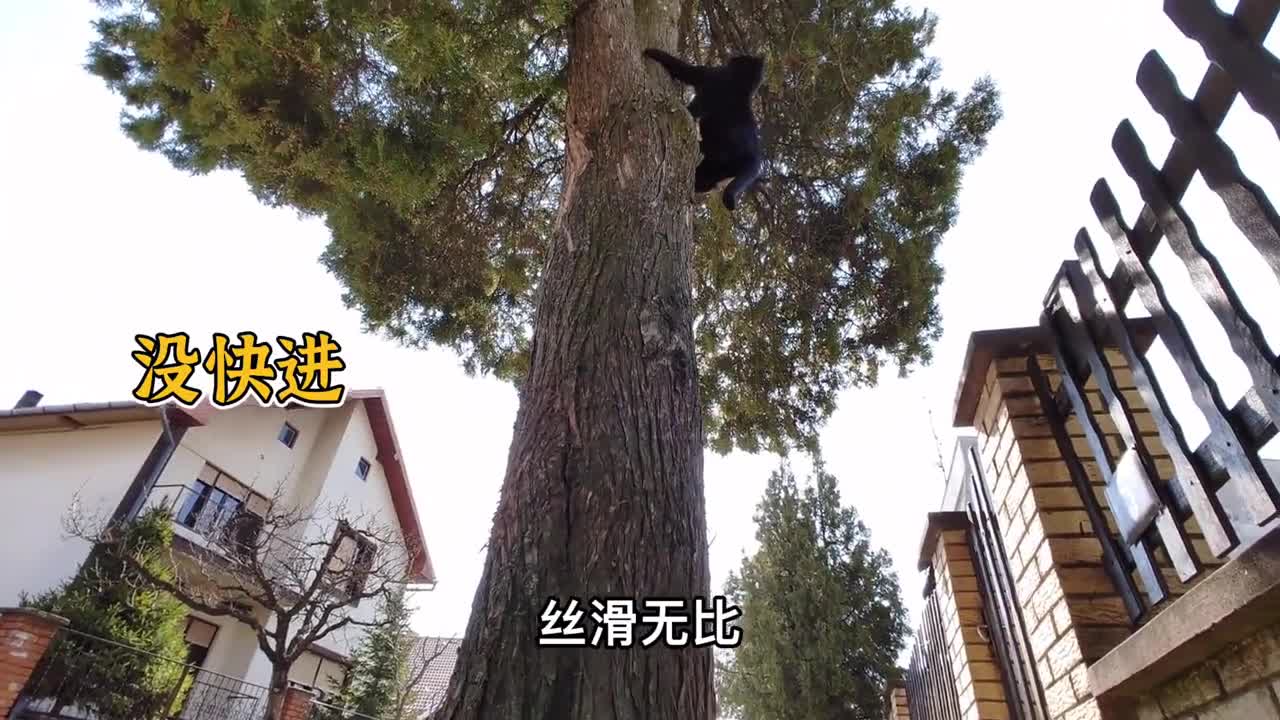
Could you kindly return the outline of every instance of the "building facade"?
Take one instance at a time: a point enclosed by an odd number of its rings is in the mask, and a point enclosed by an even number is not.
[[[398,544],[413,549],[403,564],[404,579],[413,587],[429,587],[436,581],[384,392],[350,391],[341,407],[263,407],[249,402],[226,410],[203,405],[188,409],[171,406],[148,408],[132,402],[19,407],[0,413],[0,486],[7,490],[0,506],[0,536],[8,548],[31,548],[31,552],[6,552],[0,579],[0,607],[17,606],[22,595],[39,593],[74,575],[89,553],[90,544],[67,533],[65,524],[69,519],[127,520],[152,507],[162,507],[173,519],[175,558],[216,557],[232,525],[246,526],[283,507],[305,519],[293,530],[301,543],[322,547],[329,537],[338,542],[334,557],[359,554],[359,546],[348,552],[338,525],[351,516],[379,523]],[[192,611],[187,623],[188,658],[213,677],[238,679],[264,688],[270,680],[270,665],[252,629],[231,618]],[[365,631],[353,623],[324,638],[292,666],[292,683],[324,693],[336,691],[343,681],[350,652]],[[370,620],[377,603],[364,601],[349,611],[355,620]],[[255,607],[254,612],[265,618],[265,608]]]

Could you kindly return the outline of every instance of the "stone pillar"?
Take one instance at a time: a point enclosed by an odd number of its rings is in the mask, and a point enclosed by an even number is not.
[[[68,622],[63,618],[36,610],[3,607],[0,611],[0,718],[7,718],[31,675],[58,632]]]
[[[931,568],[936,582],[933,592],[937,598],[942,627],[942,636],[948,651],[962,718],[966,720],[1006,720],[1011,717],[1002,680],[989,643],[981,629],[985,624],[983,602],[969,545],[967,516],[962,512],[940,512],[930,514],[924,542],[921,549],[920,569]]]
[[[1088,689],[1086,665],[1103,656],[1130,635],[1133,629],[1119,593],[1103,566],[1103,547],[1095,535],[1081,493],[1073,482],[1069,466],[1040,403],[1028,366],[1028,349],[1023,347],[1016,352],[993,350],[985,368],[969,367],[967,383],[982,378],[971,420],[978,435],[983,477],[990,488],[1005,546],[1051,718],[1073,720],[1103,716]],[[1108,350],[1104,354],[1162,479],[1172,476],[1172,464],[1158,437],[1153,419],[1133,385],[1132,375],[1119,352]],[[1113,537],[1117,533],[1101,480],[1081,424],[1074,416],[1065,423],[1068,438]],[[1091,378],[1084,389],[1093,415],[1109,447],[1118,458],[1124,445]],[[1187,592],[1161,549],[1154,557],[1169,586],[1171,601]],[[1056,364],[1049,354],[1035,356],[1050,388],[1056,392],[1060,385]],[[1193,519],[1185,525],[1202,558],[1212,558]],[[1168,606],[1167,602],[1152,610],[1158,613]]]
[[[890,684],[886,697],[886,720],[911,720],[906,688],[904,682],[900,680]]]
[[[1040,681],[1044,688],[1047,711],[1054,720],[1079,720],[1102,717],[1087,683],[1087,663],[1100,657],[1129,635],[1129,620],[1122,600],[1102,565],[1102,545],[1094,535],[1080,495],[1040,405],[1024,356],[1010,359],[994,358],[989,366],[975,413],[983,475],[991,493]],[[1072,419],[1069,429],[1073,447],[1081,459],[1091,458],[1079,424]],[[1093,408],[1109,444],[1118,450],[1119,439],[1109,418],[1102,414],[1100,401]],[[1092,462],[1087,467],[1097,502],[1105,508],[1107,502]],[[1051,357],[1041,356],[1037,359],[1052,387],[1057,387],[1055,367]]]
[[[313,695],[309,691],[294,687],[290,687],[286,690],[282,706],[280,720],[309,720],[311,714]]]

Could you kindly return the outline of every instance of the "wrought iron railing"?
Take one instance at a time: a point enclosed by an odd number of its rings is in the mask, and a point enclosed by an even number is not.
[[[961,496],[963,509],[968,519],[967,537],[971,552],[979,592],[982,598],[984,623],[989,642],[994,650],[1012,720],[1048,720],[1049,716],[1041,678],[1031,648],[1029,630],[1016,591],[1016,578],[1008,562],[1010,555],[1004,541],[1004,536],[990,490],[983,474],[975,442],[964,442],[965,481]]]
[[[933,571],[931,567],[926,595],[926,603],[918,629],[906,679],[907,693],[910,715],[913,720],[958,720],[962,718],[954,669],[952,665],[936,590]]]
[[[176,524],[187,529],[217,547],[229,552],[247,552],[254,548],[262,523],[261,518],[246,510],[242,501],[219,491],[216,496],[207,489],[178,484],[160,484],[153,487],[148,505],[162,507],[170,514]],[[231,503],[223,498],[231,498]]]
[[[11,718],[22,720],[257,720],[264,715],[268,698],[267,688],[191,664],[65,627],[56,636],[23,690]]]

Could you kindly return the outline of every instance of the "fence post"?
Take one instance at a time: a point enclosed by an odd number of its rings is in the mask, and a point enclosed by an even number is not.
[[[280,715],[280,720],[308,720],[311,714],[313,695],[310,691],[295,687],[289,687],[285,692]]]
[[[900,679],[891,682],[888,686],[886,693],[886,720],[911,720],[908,703],[906,686],[904,681]]]
[[[1047,391],[1059,370],[1053,358],[1019,351],[993,354],[974,411],[982,468],[1003,537],[1006,558],[1015,581],[1014,591],[1026,622],[1030,653],[1043,687],[1049,720],[1132,716],[1102,712],[1092,694],[1086,679],[1087,665],[1108,652],[1131,633],[1127,603],[1106,567],[1112,548],[1104,547],[1100,539],[1116,532],[1099,473],[1085,445],[1084,427],[1077,416],[1063,421]],[[1102,438],[1113,451],[1123,446],[1112,422],[1093,387],[1085,386],[1095,423],[1102,429]],[[1117,391],[1131,393],[1128,368],[1113,350],[1106,347],[1104,359],[1122,384]],[[1150,432],[1151,416],[1136,398],[1131,398],[1137,424]],[[1168,458],[1156,437],[1147,437],[1162,473],[1167,472]],[[1154,570],[1177,581],[1166,561],[1156,558]],[[1107,527],[1094,527],[1097,520]]]
[[[8,718],[30,676],[48,648],[57,632],[69,622],[64,618],[37,610],[25,608],[0,608],[0,718]]]

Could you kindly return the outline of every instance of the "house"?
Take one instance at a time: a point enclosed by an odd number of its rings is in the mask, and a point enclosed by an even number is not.
[[[172,513],[176,553],[181,558],[216,551],[232,519],[258,519],[276,502],[305,514],[323,506],[382,520],[404,545],[418,549],[405,563],[404,572],[410,585],[433,587],[435,576],[384,393],[380,390],[354,390],[339,407],[264,407],[248,402],[225,410],[208,405],[147,407],[131,401],[41,407],[38,393],[28,393],[18,407],[0,413],[0,483],[7,501],[0,504],[0,538],[7,549],[0,579],[0,607],[17,605],[22,594],[44,591],[74,574],[90,550],[87,542],[69,536],[62,525],[74,502],[85,513],[120,521],[157,505]],[[212,679],[266,687],[271,669],[251,630],[233,619],[192,612],[187,623],[188,658]],[[290,676],[294,684],[326,693],[340,688],[350,653],[363,632],[353,624],[331,634],[294,664]],[[306,532],[313,538],[334,538],[337,557],[347,552],[336,516],[327,521],[317,511]],[[368,620],[377,604],[367,601],[349,611],[355,620]]]
[[[413,689],[406,717],[424,720],[443,703],[456,662],[461,640],[456,638],[428,637],[417,637],[410,655],[409,681]]]

